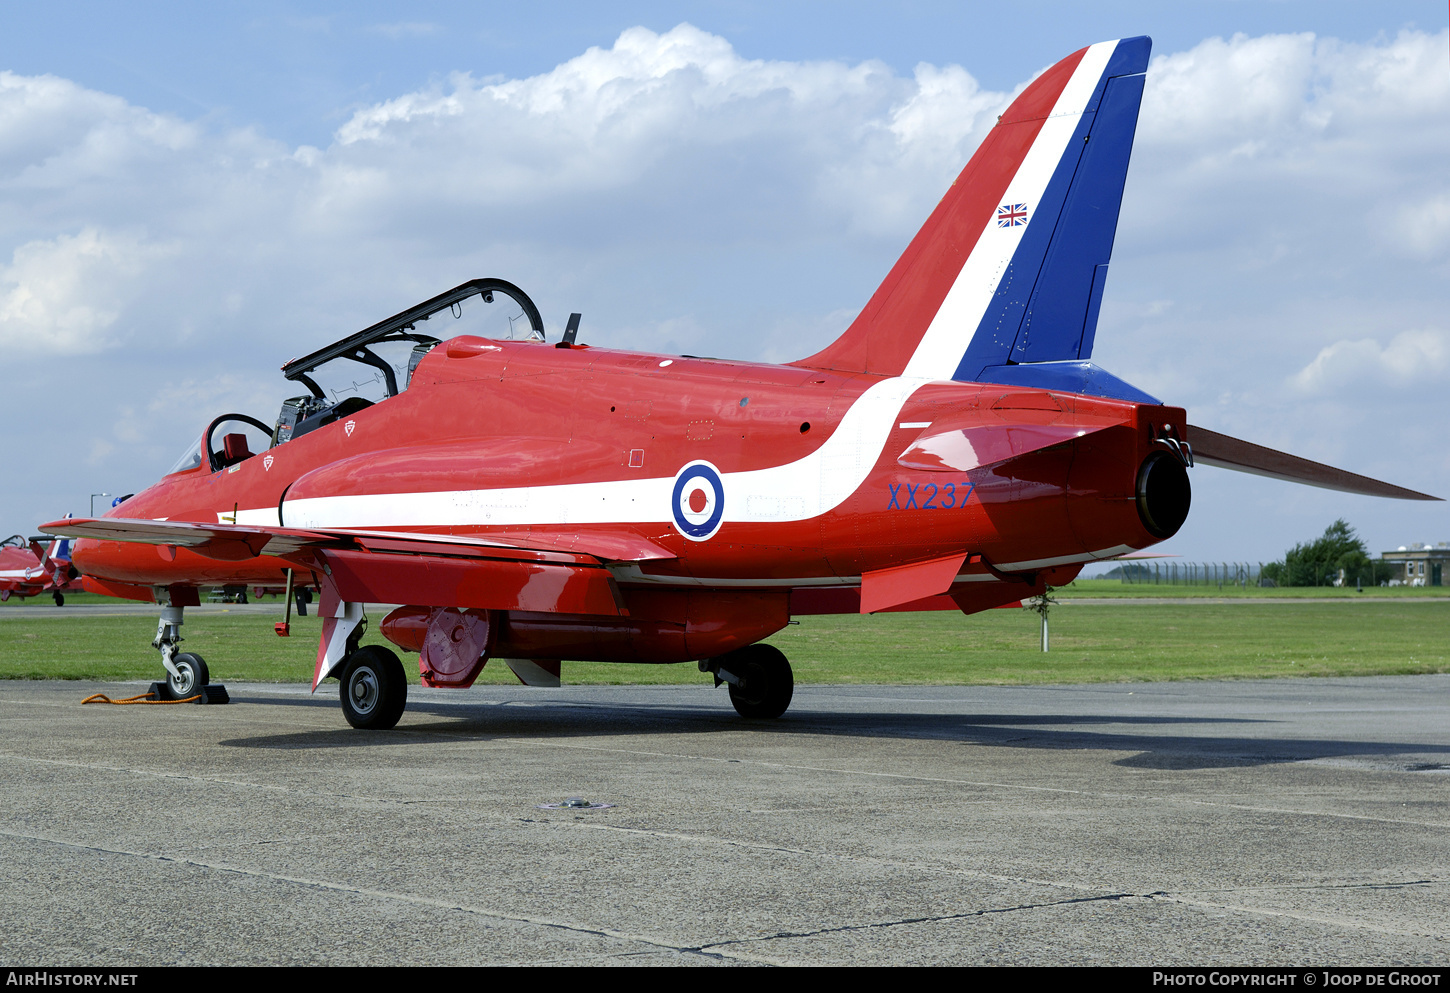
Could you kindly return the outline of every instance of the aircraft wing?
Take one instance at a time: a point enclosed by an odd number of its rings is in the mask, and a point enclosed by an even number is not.
[[[485,537],[354,529],[307,529],[114,518],[60,520],[41,526],[40,531],[70,537],[182,547],[208,558],[234,562],[265,555],[281,557],[302,567],[328,573],[342,600],[588,614],[620,615],[625,611],[606,562],[673,558],[675,554],[646,538],[624,533],[567,533],[562,535],[513,532]]]
[[[1188,424],[1187,433],[1194,462],[1294,482],[1363,495],[1422,501],[1439,501],[1443,499],[1342,470],[1238,439],[1194,425]]]
[[[60,537],[141,543],[186,548],[206,557],[228,561],[238,561],[262,555],[284,555],[306,547],[327,544],[337,539],[327,533],[283,528],[263,528],[246,525],[200,524],[191,522],[114,518],[89,519],[77,518],[51,522],[40,526],[39,531]]]
[[[648,539],[628,533],[584,532],[566,533],[502,532],[481,536],[462,536],[410,531],[351,529],[315,529],[116,518],[68,519],[42,525],[39,530],[53,536],[143,543],[184,547],[207,557],[229,560],[267,555],[284,556],[308,547],[373,548],[401,551],[407,548],[491,548],[585,556],[601,561],[639,561],[674,558],[676,554]]]

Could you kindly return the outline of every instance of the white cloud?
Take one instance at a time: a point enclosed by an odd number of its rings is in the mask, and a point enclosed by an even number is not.
[[[167,255],[166,249],[150,245],[133,235],[87,228],[75,235],[31,242],[16,249],[10,266],[0,267],[0,347],[8,346],[19,352],[71,354],[103,350],[118,343],[113,331],[119,314],[135,295],[137,278],[149,264]]]
[[[1400,234],[1398,245],[1409,255],[1429,258],[1444,257],[1444,250],[1450,246],[1450,193],[1437,193],[1419,202],[1403,205],[1390,221]],[[1381,216],[1373,219],[1371,223],[1377,226],[1387,219]]]
[[[1450,333],[1437,330],[1415,330],[1398,333],[1384,346],[1374,339],[1342,340],[1323,348],[1314,360],[1291,378],[1290,383],[1304,393],[1319,394],[1367,382],[1391,386],[1405,386],[1445,378],[1450,366]]]
[[[911,82],[894,77],[883,64],[787,63],[742,59],[725,40],[684,24],[661,35],[640,27],[625,31],[611,49],[593,48],[547,73],[527,79],[485,83],[457,73],[436,88],[402,96],[359,111],[339,129],[330,161],[337,170],[329,178],[350,208],[368,209],[377,197],[392,201],[412,195],[513,211],[567,198],[606,196],[634,200],[690,199],[691,212],[709,211],[709,199],[734,196],[739,183],[767,184],[803,206],[826,203],[834,210],[871,216],[880,212],[874,199],[899,199],[866,179],[893,170],[897,183],[927,169],[935,186],[954,173],[974,142],[972,128],[1005,101],[1005,94],[984,93],[963,69],[921,66]],[[725,201],[724,216],[740,201]]]

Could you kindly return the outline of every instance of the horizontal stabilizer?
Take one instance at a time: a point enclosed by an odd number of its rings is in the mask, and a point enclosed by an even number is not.
[[[1410,500],[1437,501],[1442,499],[1267,448],[1190,424],[1187,433],[1195,462],[1278,479],[1357,494]]]

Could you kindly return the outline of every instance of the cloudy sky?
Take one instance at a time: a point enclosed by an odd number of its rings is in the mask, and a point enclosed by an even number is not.
[[[1444,2],[1305,2],[1063,3],[719,3],[239,4],[7,5],[0,45],[0,360],[5,371],[0,536],[88,506],[90,493],[137,491],[158,477],[214,414],[238,409],[270,422],[287,388],[279,364],[475,275],[503,276],[530,291],[554,337],[571,310],[584,312],[582,341],[619,347],[786,362],[822,347],[851,321],[1005,104],[1042,68],[1094,40],[1148,33],[1156,41],[1094,359],[1168,402],[1186,406],[1194,423],[1446,497],[1450,490],[1450,111],[1450,47]],[[1344,516],[1378,549],[1450,539],[1447,505],[1370,500],[1198,468],[1191,522],[1161,549],[1193,559],[1271,559]]]

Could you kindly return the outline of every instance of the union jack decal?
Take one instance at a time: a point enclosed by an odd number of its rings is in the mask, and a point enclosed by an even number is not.
[[[997,209],[997,219],[999,227],[1024,226],[1027,222],[1027,206],[1024,202],[1016,204],[1004,204]]]

